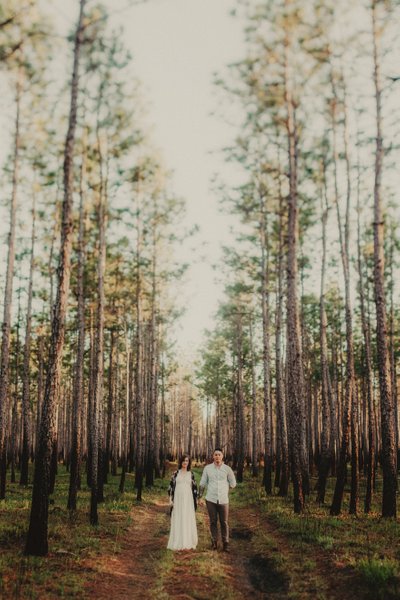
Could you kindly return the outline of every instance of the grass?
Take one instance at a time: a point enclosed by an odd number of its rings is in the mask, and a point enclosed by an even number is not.
[[[90,492],[83,481],[82,490],[78,494],[78,510],[72,514],[66,509],[69,483],[69,475],[63,466],[59,466],[55,490],[49,509],[49,556],[44,558],[28,557],[23,555],[29,516],[32,487],[23,488],[16,484],[8,484],[6,500],[0,501],[0,598],[48,599],[55,598],[85,598],[85,584],[95,576],[95,572],[87,564],[88,560],[105,553],[114,554],[119,552],[121,532],[129,526],[131,520],[130,512],[135,502],[132,479],[130,475],[127,482],[127,492],[121,496],[118,491],[119,477],[109,477],[109,484],[105,486],[105,502],[99,505],[99,527],[92,527],[89,523],[89,512]]]
[[[369,593],[372,598],[385,600],[391,598],[399,598],[399,567],[398,563],[392,560],[371,558],[373,559],[361,559],[356,565],[356,569],[362,579],[368,587]]]
[[[329,586],[332,581],[361,600],[393,600],[400,597],[400,543],[400,523],[394,519],[380,519],[378,501],[369,516],[361,512],[356,516],[348,515],[348,492],[345,499],[342,515],[334,518],[329,513],[329,503],[332,496],[334,481],[329,481],[326,506],[318,506],[310,496],[304,514],[294,515],[291,497],[266,496],[259,480],[246,476],[245,481],[237,486],[231,496],[230,520],[232,531],[232,550],[242,562],[254,588],[272,598],[321,599],[332,598]],[[79,497],[77,512],[71,513],[66,509],[69,477],[64,467],[60,466],[49,515],[49,532],[50,554],[47,558],[25,557],[23,551],[29,516],[31,487],[22,488],[17,484],[7,485],[7,500],[0,502],[0,598],[15,599],[85,598],[85,586],[99,575],[95,567],[97,557],[119,554],[123,536],[132,523],[132,512],[137,504],[133,488],[133,476],[127,475],[126,493],[121,496],[118,491],[119,477],[110,477],[105,490],[105,502],[99,506],[99,527],[90,526],[88,516],[90,495],[84,481]],[[197,551],[183,557],[166,549],[164,544],[170,524],[163,511],[157,512],[151,534],[161,541],[153,545],[156,549],[141,559],[141,568],[150,574],[157,564],[157,577],[154,590],[155,597],[166,600],[182,585],[182,572],[187,570],[192,576],[192,597],[201,600],[235,600],[234,574],[227,570],[224,553],[214,553],[208,549],[209,541],[208,521],[204,507],[198,511],[199,546]],[[144,490],[144,508],[165,499],[169,476],[162,480],[156,480],[153,488]],[[193,469],[199,483],[202,468]],[[381,498],[378,490],[375,498]]]
[[[336,518],[329,515],[329,508],[335,482],[332,478],[328,484],[326,505],[320,506],[314,501],[315,493],[308,498],[305,513],[296,516],[293,511],[293,501],[291,497],[266,496],[260,482],[248,476],[238,487],[234,497],[234,504],[239,507],[258,507],[284,540],[287,547],[286,558],[286,572],[303,574],[307,572],[317,580],[320,576],[343,578],[347,587],[354,588],[354,597],[383,599],[400,598],[400,575],[398,567],[400,559],[400,523],[393,519],[382,519],[379,514],[382,481],[378,478],[378,486],[372,512],[368,515],[363,514],[361,501],[358,516],[348,515],[348,491],[345,496],[342,514]],[[303,597],[301,590],[296,588],[295,577],[292,576],[292,586],[299,599]],[[360,498],[364,490],[361,484]],[[270,540],[269,545],[274,546]]]

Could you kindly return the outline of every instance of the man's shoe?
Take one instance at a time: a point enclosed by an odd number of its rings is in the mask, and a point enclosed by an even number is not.
[[[211,546],[212,550],[217,550],[217,542],[218,541],[212,540],[212,542]]]
[[[223,542],[223,551],[229,553],[229,545],[226,541],[224,544]]]

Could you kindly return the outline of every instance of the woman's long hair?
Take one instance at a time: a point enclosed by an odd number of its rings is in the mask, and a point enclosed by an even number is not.
[[[178,465],[178,469],[181,469],[183,461],[187,458],[189,461],[187,469],[189,472],[191,469],[191,459],[189,455],[188,454],[184,454],[179,458]]]

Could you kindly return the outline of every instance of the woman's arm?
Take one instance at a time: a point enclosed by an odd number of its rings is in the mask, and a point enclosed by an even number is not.
[[[193,471],[191,475],[192,483],[192,491],[195,509],[197,509],[198,490],[198,488],[195,477]]]
[[[171,503],[173,504],[175,487],[176,483],[176,478],[177,472],[176,472],[172,475],[168,489],[168,494],[170,502]]]

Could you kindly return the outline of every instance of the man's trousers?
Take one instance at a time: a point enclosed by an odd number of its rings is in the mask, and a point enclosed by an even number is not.
[[[220,525],[221,529],[221,534],[223,543],[226,544],[229,542],[229,529],[228,522],[229,504],[219,504],[211,502],[207,500],[206,501],[207,508],[210,521],[210,528],[212,540],[217,543],[218,535],[218,527],[217,523],[219,518]]]

